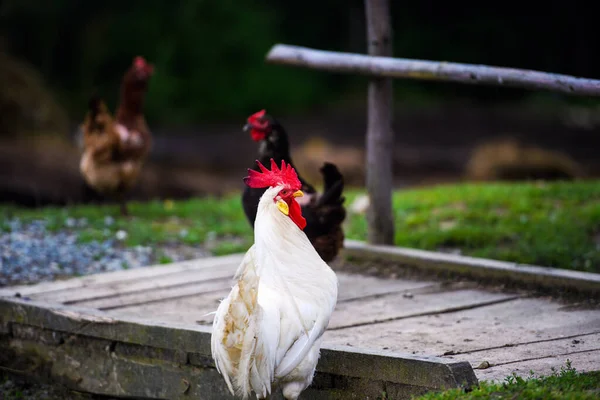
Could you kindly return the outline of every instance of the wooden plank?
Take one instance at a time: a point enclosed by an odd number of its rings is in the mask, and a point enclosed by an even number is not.
[[[200,354],[203,358],[203,367],[214,367],[210,358],[210,329],[199,326],[157,323],[152,321],[129,318],[114,318],[104,312],[72,306],[54,306],[50,308],[44,303],[14,299],[0,299],[0,326],[10,324],[28,325],[58,332],[75,333],[82,336],[161,349],[170,349],[182,352]],[[420,357],[369,350],[365,351],[347,347],[324,347],[317,371],[333,375],[346,376],[369,380],[375,378],[382,381],[431,388],[457,387],[463,383],[474,384],[476,380],[470,365],[465,362],[456,362],[436,357]],[[189,353],[186,359],[191,359]]]
[[[168,295],[177,297],[170,299],[160,293],[157,293],[161,300],[147,304],[143,303],[137,304],[133,303],[128,305],[127,303],[136,297],[122,296],[109,299],[78,304],[97,309],[99,305],[113,304],[123,298],[121,306],[112,310],[111,315],[138,317],[146,315],[151,315],[162,320],[180,323],[189,323],[195,321],[205,325],[212,324],[213,315],[203,315],[215,310],[219,301],[229,293],[230,285],[221,290],[196,296],[183,296],[187,293],[180,287],[177,291],[167,290]],[[347,302],[358,301],[372,297],[377,297],[393,293],[418,293],[422,290],[433,290],[438,289],[439,285],[428,282],[397,280],[386,281],[382,279],[352,274],[338,273],[339,281],[339,296],[338,305]],[[138,294],[140,296],[153,296],[154,292]],[[188,290],[193,291],[193,286]]]
[[[372,325],[336,330],[326,331],[324,341],[329,344],[351,344],[358,347],[368,346],[375,349],[386,349],[417,354],[433,354],[441,356],[448,352],[462,352],[488,349],[513,344],[551,339],[600,331],[600,310],[594,309],[566,310],[561,303],[538,298],[525,298],[503,303],[449,313],[408,318],[378,324],[376,329]]]
[[[439,287],[435,286],[436,292],[429,294],[420,294],[420,289],[425,293],[432,290],[432,286],[426,286],[421,289],[417,288],[411,291],[411,297],[406,298],[404,292],[368,297],[364,300],[352,298],[348,301],[343,300],[339,302],[332,316],[329,329],[343,329],[348,326],[367,325],[380,321],[413,317],[417,315],[441,313],[456,309],[478,307],[486,304],[513,299],[514,295],[465,290],[439,293]],[[116,316],[140,317],[146,315],[151,315],[162,320],[177,323],[189,323],[193,321],[209,326],[214,316],[205,314],[215,311],[219,301],[229,293],[228,289],[221,292],[208,293],[204,295],[148,304],[122,308],[113,310],[110,314]]]
[[[200,284],[206,281],[212,281],[222,279],[230,279],[233,275],[238,266],[230,263],[218,265],[208,264],[184,271],[170,274],[166,274],[149,279],[131,280],[91,285],[83,290],[64,290],[41,294],[36,296],[31,296],[36,300],[42,300],[55,303],[70,304],[74,304],[85,301],[111,298],[120,295],[149,292],[155,290],[169,288],[172,290],[179,290],[180,287],[195,284]]]
[[[361,261],[374,261],[378,260],[416,267],[425,271],[438,272],[445,274],[451,273],[457,275],[492,281],[496,283],[507,282],[518,287],[549,290],[555,294],[562,290],[578,292],[594,299],[600,299],[600,274],[508,262],[457,255],[391,246],[377,245],[371,245],[363,242],[351,240],[345,240],[343,257]]]
[[[51,283],[44,282],[33,286],[5,288],[0,291],[0,295],[13,295],[17,292],[37,300],[43,300],[66,304],[80,304],[85,307],[108,309],[116,307],[143,304],[145,295],[148,302],[152,302],[199,294],[211,289],[203,283],[205,279],[225,279],[232,276],[237,268],[240,255],[233,257],[216,257],[158,267],[152,267],[109,273],[105,273]],[[340,301],[368,296],[373,296],[405,290],[417,289],[435,283],[406,280],[388,280],[354,274],[337,273],[340,280]],[[195,290],[189,286],[195,284],[201,285]],[[222,282],[218,281],[216,289],[222,288]],[[173,289],[176,293],[169,292],[169,288]]]
[[[415,294],[411,297],[406,297],[403,293],[383,296],[377,298],[338,304],[329,325],[329,329],[341,329],[407,318],[427,314],[443,313],[461,309],[479,307],[493,303],[509,301],[518,297],[518,295],[501,293],[495,293],[478,290],[457,290],[453,291],[440,291],[433,293]]]
[[[32,296],[51,292],[84,288],[95,285],[109,284],[117,282],[129,281],[132,282],[144,279],[158,279],[164,276],[183,272],[204,267],[215,267],[240,264],[244,254],[234,254],[232,255],[206,258],[164,265],[139,268],[134,269],[101,273],[62,281],[50,282],[45,282],[33,285],[25,285],[8,287],[0,289],[0,297],[13,297],[17,292],[24,296]]]
[[[120,309],[128,307],[141,306],[150,306],[147,308],[161,307],[156,303],[163,303],[168,302],[186,297],[191,297],[203,295],[209,293],[214,293],[219,296],[226,295],[233,285],[230,275],[224,278],[192,282],[185,285],[171,286],[161,289],[147,290],[131,293],[117,294],[113,296],[90,300],[77,301],[76,305],[83,307],[104,310]],[[163,314],[157,313],[155,317],[159,317]]]
[[[122,282],[104,283],[87,287],[85,291],[64,290],[48,292],[32,296],[36,300],[45,300],[65,304],[77,304],[84,307],[103,309],[110,309],[163,301],[230,288],[233,284],[231,279],[237,268],[237,264],[215,265],[208,264],[189,270],[161,276],[159,280],[153,280],[143,279],[133,282],[129,280]],[[379,295],[401,291],[414,290],[436,283],[410,280],[388,280],[354,274],[337,273],[340,283],[340,301]]]
[[[532,342],[523,342],[495,348],[463,352],[453,355],[447,357],[454,360],[469,361],[474,368],[486,361],[494,367],[529,360],[558,356],[568,355],[572,353],[581,353],[600,350],[600,331],[591,333],[578,335],[573,335],[566,338],[561,338],[549,339]]]
[[[150,315],[155,319],[166,323],[189,324],[199,324],[211,327],[214,315],[205,315],[216,310],[220,301],[228,294],[230,289],[225,289],[220,291],[208,293],[196,296],[176,299],[147,304],[136,305],[108,310],[108,314],[116,318],[136,318],[140,319]]]
[[[552,374],[553,370],[558,371],[565,366],[568,360],[577,371],[582,372],[596,371],[600,370],[600,349],[592,351],[588,351],[580,353],[571,353],[563,355],[556,355],[535,359],[531,359],[486,369],[476,369],[475,372],[479,380],[503,382],[506,377],[514,373],[520,376],[527,377],[530,375],[530,371],[534,371],[536,376],[542,375],[547,376]]]
[[[432,281],[389,279],[385,279],[357,274],[351,274],[340,272],[336,272],[339,282],[338,303],[360,299],[373,296],[378,296],[393,293],[414,291],[429,287],[436,287],[440,284]]]

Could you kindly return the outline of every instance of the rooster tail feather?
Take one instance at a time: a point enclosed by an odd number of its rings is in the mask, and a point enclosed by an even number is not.
[[[252,362],[251,372],[250,377],[251,385],[257,395],[263,398],[267,397],[271,392],[271,388],[269,382],[271,382],[270,376],[266,376],[260,372],[265,372],[257,362],[255,357]]]
[[[251,379],[251,371],[256,348],[257,313],[256,311],[250,313],[246,330],[243,336],[242,347],[238,367],[238,374],[236,377],[236,385],[238,389],[238,395],[247,398],[248,394],[252,392]]]
[[[256,339],[259,319],[261,316],[261,309],[257,302],[258,277],[255,273],[254,269],[247,269],[244,273],[242,279],[238,282],[240,289],[239,296],[245,306],[243,315],[239,316],[246,321],[245,330],[242,337],[241,348],[238,365],[238,373],[236,377],[236,385],[238,388],[238,395],[243,396],[245,399],[252,389],[251,384],[251,374],[252,362],[256,354]]]
[[[257,315],[260,315],[260,307],[257,301],[258,277],[255,271],[253,261],[253,246],[247,253],[236,273],[239,279],[226,299],[218,307],[213,324],[213,331],[211,337],[211,351],[218,370],[224,378],[231,393],[246,398],[251,394],[249,375],[249,371],[255,351],[255,338],[258,324]]]
[[[230,308],[230,298],[228,297],[221,302],[217,310],[213,324],[213,333],[211,336],[211,350],[217,371],[222,375],[231,394],[235,397],[235,392],[229,374],[234,372],[234,366],[231,359],[227,355],[227,351],[222,344],[222,340],[224,339],[225,321],[222,317],[224,311]]]

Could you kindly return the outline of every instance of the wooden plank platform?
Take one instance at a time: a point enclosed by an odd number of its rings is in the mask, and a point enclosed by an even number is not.
[[[530,370],[544,374],[564,365],[567,359],[580,371],[600,370],[600,310],[532,295],[525,291],[508,292],[484,288],[473,282],[452,283],[420,279],[384,279],[338,271],[340,286],[338,303],[324,341],[324,347],[314,384],[303,398],[375,398],[385,392],[389,398],[409,398],[411,394],[476,383],[476,379],[502,379],[514,372],[526,376]],[[237,254],[174,264],[101,274],[50,283],[0,289],[0,344],[3,348],[0,364],[15,369],[40,370],[74,387],[101,394],[143,397],[157,399],[202,398],[228,398],[222,379],[215,371],[210,356],[211,313],[231,288],[231,278],[243,255]]]

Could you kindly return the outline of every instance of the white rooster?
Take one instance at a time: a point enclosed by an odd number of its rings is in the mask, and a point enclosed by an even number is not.
[[[211,350],[217,369],[224,379],[231,393],[247,399],[253,390],[259,399],[268,397],[275,385],[280,386],[286,399],[294,400],[311,384],[319,356],[322,337],[337,302],[338,281],[334,272],[320,257],[303,231],[306,223],[296,198],[302,196],[301,184],[294,169],[283,161],[280,169],[272,158],[270,171],[257,161],[262,172],[249,170],[244,182],[251,188],[268,188],[259,201],[254,233],[256,242],[247,252],[235,275],[236,283],[229,294],[220,304],[215,314],[211,339]]]

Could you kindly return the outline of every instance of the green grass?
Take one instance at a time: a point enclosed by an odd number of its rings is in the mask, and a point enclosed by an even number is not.
[[[401,246],[432,250],[443,248],[457,248],[467,255],[570,269],[600,272],[600,181],[589,182],[532,184],[479,184],[445,185],[395,193],[393,203],[396,225],[395,243]],[[350,218],[348,232],[350,237],[361,239],[365,238],[366,222],[363,218]]]
[[[560,372],[555,371],[549,376],[533,377],[525,379],[514,375],[509,377],[502,383],[493,383],[481,382],[477,388],[467,393],[460,389],[454,389],[442,392],[427,394],[413,399],[416,400],[459,400],[483,399],[498,400],[504,399],[517,400],[553,400],[557,399],[566,400],[590,400],[600,398],[600,372],[585,374],[578,373],[567,361],[566,367],[561,368]]]
[[[443,185],[395,192],[393,200],[396,228],[395,243],[400,246],[431,250],[448,249],[459,249],[466,255],[579,270],[600,272],[600,181],[567,183],[473,184]],[[222,198],[206,198],[180,202],[156,201],[145,203],[130,202],[131,219],[119,218],[117,206],[86,206],[29,210],[6,207],[0,208],[3,217],[18,216],[25,220],[45,218],[52,230],[70,229],[79,231],[81,241],[99,240],[115,236],[117,231],[124,230],[128,236],[122,241],[126,246],[171,243],[204,244],[215,254],[227,254],[246,250],[252,242],[252,231],[243,214],[239,193]],[[347,238],[366,240],[366,221],[364,215],[349,215],[346,224]],[[351,189],[347,194],[347,206],[362,192]],[[114,216],[114,222],[107,225],[106,215]],[[78,221],[72,228],[67,225],[74,219]],[[7,224],[3,223],[0,228],[7,231]],[[86,221],[85,226],[79,226],[82,218]]]

